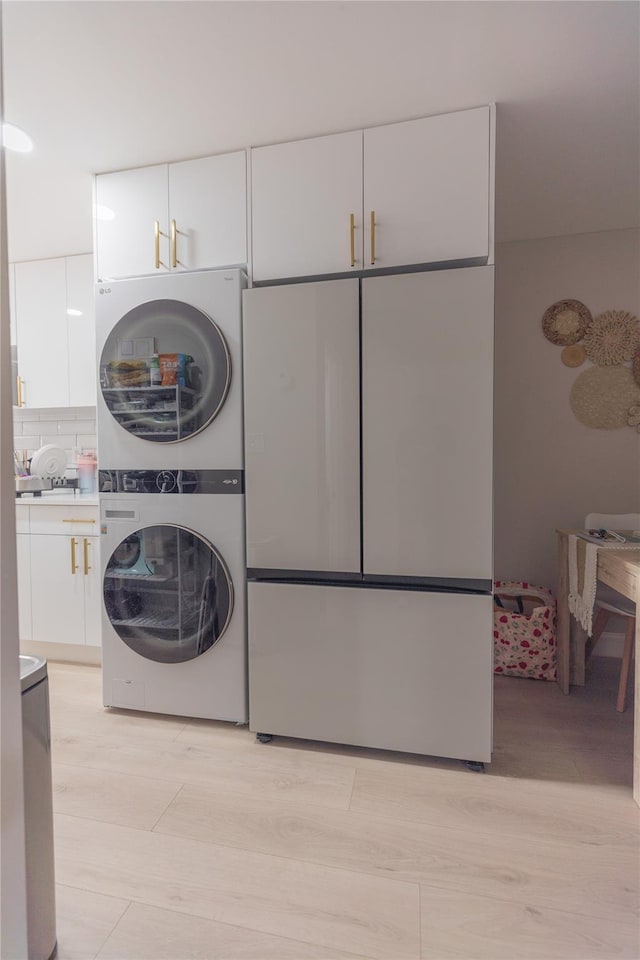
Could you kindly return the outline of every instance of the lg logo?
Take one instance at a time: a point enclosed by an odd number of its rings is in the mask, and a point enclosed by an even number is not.
[[[99,294],[101,295],[106,294],[110,294],[111,292],[111,288],[110,288],[103,287],[99,288]]]

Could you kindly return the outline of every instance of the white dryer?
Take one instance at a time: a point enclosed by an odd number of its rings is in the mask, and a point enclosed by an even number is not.
[[[175,470],[100,470],[103,674],[104,705],[112,707],[239,722],[247,722],[247,690],[242,470]]]
[[[241,270],[196,272],[104,282],[96,286],[96,337],[98,364],[97,432],[100,467],[110,470],[183,468],[188,469],[242,468],[243,462],[241,357],[241,295],[247,279]]]

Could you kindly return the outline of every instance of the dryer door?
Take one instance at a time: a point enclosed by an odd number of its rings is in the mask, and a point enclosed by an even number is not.
[[[107,408],[118,423],[131,434],[146,440],[165,443],[180,442],[200,432],[217,416],[225,401],[231,381],[231,359],[227,344],[221,331],[212,319],[199,309],[179,300],[159,299],[140,304],[125,314],[115,325],[105,343],[100,360],[100,388]]]
[[[176,663],[194,659],[207,651],[222,637],[230,621],[233,608],[233,585],[226,565],[215,547],[201,536],[186,528],[170,524],[160,524],[139,528],[123,539],[114,550],[106,566],[103,584],[105,608],[113,628],[123,642],[142,657],[158,662]]]

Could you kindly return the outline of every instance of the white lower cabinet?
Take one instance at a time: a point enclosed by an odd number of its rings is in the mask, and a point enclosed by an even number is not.
[[[32,636],[31,595],[30,550],[30,537],[28,533],[17,533],[16,543],[17,561],[18,613],[19,625],[19,636],[21,640],[30,640]]]
[[[309,585],[250,582],[248,586],[250,707],[250,728],[257,732],[485,762],[491,760],[492,732],[492,596]]]
[[[100,645],[100,607],[99,538],[95,533],[98,509],[83,507],[70,510],[57,506],[40,506],[31,508],[30,533],[18,533],[17,542],[20,640],[27,641],[80,645]]]

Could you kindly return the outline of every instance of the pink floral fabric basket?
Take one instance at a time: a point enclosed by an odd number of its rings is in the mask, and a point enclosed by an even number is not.
[[[550,591],[523,581],[494,581],[494,673],[499,675],[525,677],[536,679],[556,680],[556,603]]]

